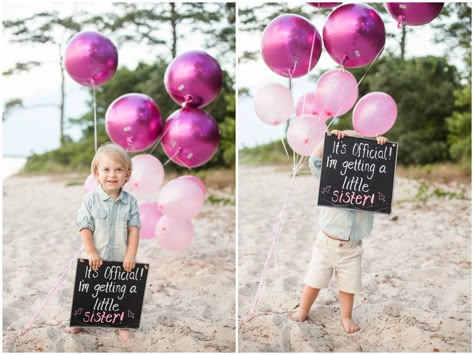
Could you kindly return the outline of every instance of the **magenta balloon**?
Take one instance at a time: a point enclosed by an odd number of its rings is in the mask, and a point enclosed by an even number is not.
[[[102,85],[112,78],[116,71],[118,63],[118,55],[117,50],[113,43],[106,37],[99,32],[89,31],[84,31],[74,35],[67,45],[64,57],[65,68],[71,78],[80,84],[90,87],[97,87]]]
[[[160,211],[156,202],[146,201],[142,201],[138,203],[140,216],[141,228],[139,233],[140,239],[153,239],[155,236],[155,231],[156,225],[160,219],[163,215],[161,211]]]
[[[414,3],[407,2],[403,3],[386,3],[387,10],[392,17],[393,18],[398,21],[399,25],[402,24],[414,26],[427,24],[437,17],[441,11],[444,5],[442,2],[438,3]]]
[[[323,31],[323,40],[325,48],[333,60],[338,64],[351,68],[362,67],[374,61],[384,48],[386,35],[384,24],[380,16],[374,8],[362,3],[348,4],[342,5],[333,10],[327,19]]]
[[[218,62],[211,56],[205,52],[196,50],[186,52],[175,58],[168,66],[165,73],[164,82],[166,90],[173,100],[180,105],[186,105],[192,107],[203,107],[209,104],[218,96],[223,84],[223,74]]]
[[[143,151],[151,147],[158,139],[162,131],[162,121],[160,109],[156,103],[149,97],[143,94],[135,93],[130,93],[122,96],[113,101],[108,108],[105,115],[105,121],[107,134],[113,142],[121,146],[128,151],[133,152]]]
[[[372,137],[377,135],[375,134],[384,134],[392,127],[396,120],[398,111],[397,106],[393,98],[388,94],[381,92],[371,92],[360,99],[357,103],[353,111],[353,126],[356,131],[367,137]]]
[[[264,31],[261,43],[261,51],[264,62],[272,71],[284,77],[297,78],[305,75],[314,68],[318,61],[322,50],[321,38],[315,26],[308,20],[302,16],[291,14],[285,14],[277,17],[268,24]]]
[[[332,8],[341,4],[343,3],[341,2],[308,2],[306,3],[314,7],[319,8]]]
[[[185,175],[185,176],[178,177],[177,179],[180,179],[189,180],[193,182],[197,185],[198,185],[204,197],[206,196],[206,188],[203,182],[198,177],[189,175]]]
[[[83,191],[84,194],[86,194],[94,190],[98,187],[99,184],[96,179],[92,174],[90,174],[85,181]]]
[[[203,165],[211,159],[218,150],[220,139],[220,133],[218,124],[211,115],[201,109],[189,107],[185,107],[174,112],[165,122],[164,131],[161,144],[165,153],[172,161],[181,166],[192,168]]]

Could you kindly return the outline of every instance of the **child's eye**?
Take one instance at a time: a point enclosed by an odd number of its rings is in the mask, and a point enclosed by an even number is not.
[[[118,172],[122,172],[124,170],[122,168],[118,168],[117,170]]]

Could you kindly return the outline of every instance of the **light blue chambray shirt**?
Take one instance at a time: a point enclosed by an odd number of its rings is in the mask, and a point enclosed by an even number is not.
[[[94,243],[98,253],[103,260],[112,261],[122,261],[126,253],[128,237],[128,227],[133,226],[141,228],[138,204],[136,198],[122,189],[118,198],[115,202],[99,185],[96,189],[85,195],[77,217],[76,223],[79,230],[85,228],[90,229],[93,235]]]
[[[371,212],[352,210],[339,208],[319,206],[320,210],[319,217],[319,225],[324,232],[333,237],[344,240],[360,240],[370,234],[373,228],[374,214]],[[320,179],[321,173],[322,159],[318,157],[310,156],[308,163],[312,173],[316,178]]]

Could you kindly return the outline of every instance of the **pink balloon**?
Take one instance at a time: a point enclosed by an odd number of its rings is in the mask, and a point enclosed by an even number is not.
[[[118,56],[117,49],[111,41],[101,33],[93,31],[84,31],[74,35],[67,45],[64,57],[64,62],[65,68],[71,78],[80,84],[90,87],[97,87],[102,85],[112,78],[116,71],[118,63]]]
[[[177,220],[188,220],[190,219],[199,213],[203,206],[205,197],[200,186],[193,181],[188,179],[174,179],[165,185],[160,192],[158,202],[160,211],[167,216]]]
[[[310,115],[318,117],[318,119],[326,120],[331,116],[328,116],[326,112],[321,108],[323,107],[318,106],[319,104],[316,99],[316,94],[312,92],[305,94],[301,96],[297,103],[296,108],[296,115],[298,116],[306,114],[306,115]]]
[[[351,73],[343,69],[334,69],[326,72],[318,79],[315,93],[317,106],[321,108],[326,116],[329,117],[339,116],[348,112],[353,106],[357,100],[358,96],[358,82]]]
[[[437,3],[428,3],[430,2],[422,3],[416,3],[406,2],[404,3],[386,3],[387,10],[393,18],[397,21],[399,25],[409,25],[414,26],[423,25],[428,23],[438,16],[442,9],[445,4],[441,2]]]
[[[277,17],[268,24],[264,31],[261,43],[261,51],[264,62],[272,71],[284,77],[295,78],[303,76],[313,69],[317,63],[321,54],[322,49],[321,38],[315,26],[308,20],[301,16],[293,14],[285,14]]]
[[[333,60],[338,64],[352,68],[364,66],[374,61],[382,51],[384,47],[386,34],[384,24],[380,16],[374,8],[362,3],[355,4],[345,4],[338,7],[331,12],[326,21],[323,31],[323,40],[325,48]]]
[[[203,165],[211,159],[217,151],[220,140],[220,133],[218,124],[211,115],[204,111],[197,108],[185,107],[174,112],[165,122],[164,131],[161,144],[165,153],[172,161],[181,166],[192,168]]]
[[[90,174],[85,181],[84,186],[83,193],[86,194],[96,189],[99,185],[99,184],[96,179],[92,174]]]
[[[138,203],[140,216],[141,228],[139,234],[141,239],[153,239],[155,236],[155,231],[156,225],[160,219],[163,215],[159,209],[157,202],[146,201],[142,201]]]
[[[314,7],[319,8],[331,8],[339,5],[343,3],[341,2],[308,2],[306,3]]]
[[[200,188],[203,195],[203,198],[205,198],[206,194],[206,188],[203,182],[198,177],[189,175],[184,175],[186,176],[181,176],[176,179],[183,179],[191,181],[196,184]]]
[[[186,221],[178,221],[166,216],[162,216],[158,222],[155,229],[155,234],[161,247],[166,250],[173,251],[180,251],[188,247],[191,243],[193,239],[194,233],[192,222],[188,220]]]
[[[108,135],[113,142],[121,146],[128,151],[135,152],[146,150],[155,144],[159,137],[162,131],[161,113],[157,104],[149,97],[143,94],[137,93],[130,93],[119,97],[111,103],[106,112],[105,117],[106,130]]]
[[[304,115],[302,116],[298,116],[291,120],[287,132],[287,139],[290,146],[296,153],[305,156],[309,156],[323,139],[324,135],[327,131],[327,127],[323,119],[318,119],[318,117],[309,115]]]
[[[133,193],[151,193],[158,187],[162,185],[165,172],[162,164],[155,156],[148,154],[142,154],[132,157],[132,173],[129,180],[125,186],[127,190]]]
[[[398,111],[397,110],[397,106],[393,98],[388,94],[381,92],[372,92],[362,97],[355,106],[353,113],[353,126],[356,131],[365,136],[368,137],[376,136],[376,134],[384,134],[392,127],[396,120]]]
[[[168,93],[175,102],[181,105],[186,105],[192,107],[203,107],[209,104],[218,96],[223,84],[223,74],[218,62],[211,56],[205,52],[196,50],[183,53],[174,59],[167,67],[164,80],[165,87]]]
[[[294,106],[293,97],[289,89],[282,85],[277,83],[270,83],[264,85],[258,89],[255,95],[254,106],[255,111],[258,117],[264,122],[271,125],[277,125],[287,121],[292,115]]]

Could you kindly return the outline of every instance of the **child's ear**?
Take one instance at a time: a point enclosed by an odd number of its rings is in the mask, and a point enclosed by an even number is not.
[[[128,169],[128,170],[125,182],[128,182],[131,176],[131,169]]]

